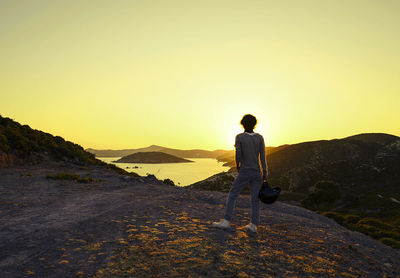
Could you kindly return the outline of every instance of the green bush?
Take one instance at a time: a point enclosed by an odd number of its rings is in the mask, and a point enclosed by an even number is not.
[[[170,185],[175,186],[174,180],[173,182],[171,179],[167,178],[168,179],[164,179],[163,182],[164,183]]]
[[[400,234],[397,229],[389,224],[383,222],[373,218],[362,218],[357,215],[344,215],[337,212],[328,211],[326,212],[318,212],[323,215],[332,219],[339,224],[344,226],[350,230],[357,231],[378,240],[383,243],[394,248],[400,249]]]
[[[85,164],[100,164],[100,161],[95,158],[93,154],[87,152],[80,146],[71,142],[65,141],[62,137],[53,135],[40,131],[31,129],[28,125],[22,125],[8,118],[4,118],[0,116],[0,150],[7,152],[11,152],[17,156],[21,160],[25,160],[30,157],[33,153],[46,153],[51,157],[57,160],[61,160],[65,158],[72,160],[73,162],[77,162]]]
[[[195,183],[189,186],[192,188],[203,190],[216,191],[225,192],[229,192],[230,189],[235,178],[235,175],[231,173],[227,172],[222,172],[212,176],[205,180],[198,182]],[[241,192],[241,194],[246,195],[244,194],[249,194],[249,187],[250,186],[246,185]]]
[[[335,212],[331,212],[329,211],[327,212],[323,212],[322,215],[332,219],[336,222],[341,225],[344,223],[344,217],[340,214]]]
[[[400,249],[400,241],[392,239],[393,238],[388,238],[382,237],[384,238],[380,238],[379,241],[384,244],[393,247],[391,248]]]
[[[339,184],[331,181],[320,181],[315,184],[315,188],[314,192],[310,193],[306,198],[302,200],[302,206],[309,209],[314,210],[322,209],[323,210],[329,210],[333,202],[337,200],[341,197]]]
[[[356,224],[361,218],[360,216],[354,215],[344,215],[344,222],[347,224]]]
[[[104,166],[111,170],[115,171],[117,173],[122,175],[126,175],[134,177],[139,177],[139,175],[137,173],[133,172],[128,172],[125,170],[121,168],[120,168],[113,164],[109,164],[101,161],[100,163]]]
[[[365,224],[356,224],[354,227],[356,230],[362,233],[372,236],[379,231],[379,229],[373,226]]]
[[[382,222],[376,219],[372,218],[364,218],[357,223],[360,224],[364,224],[376,227],[380,229],[387,230],[392,230],[394,227],[388,224]]]
[[[63,172],[55,175],[49,175],[45,176],[49,179],[60,180],[76,180],[80,178],[80,176],[76,174],[71,173],[67,173]]]
[[[354,225],[347,225],[346,227],[352,230],[354,230],[370,236],[376,239],[387,238],[391,238],[394,240],[400,240],[400,233],[399,233],[394,230],[390,230],[382,229],[372,225],[359,223],[362,221]]]
[[[77,182],[82,183],[88,183],[95,182],[95,179],[91,177],[87,177],[83,178],[84,177],[78,177],[80,178],[76,179]]]
[[[91,177],[82,177],[76,174],[72,173],[69,173],[63,172],[55,175],[49,175],[45,176],[49,179],[60,180],[74,180],[81,183],[90,183],[95,181],[95,179]]]
[[[385,237],[391,238],[396,240],[400,240],[400,234],[396,232],[392,231],[379,230],[377,231],[371,235],[373,237],[377,239]]]
[[[1,130],[0,133],[0,146],[8,145],[8,141],[6,136],[1,133]]]

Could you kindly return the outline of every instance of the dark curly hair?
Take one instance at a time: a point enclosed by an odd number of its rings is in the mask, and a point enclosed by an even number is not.
[[[242,126],[243,126],[245,130],[253,130],[257,123],[257,121],[256,117],[250,114],[245,114],[240,122]]]

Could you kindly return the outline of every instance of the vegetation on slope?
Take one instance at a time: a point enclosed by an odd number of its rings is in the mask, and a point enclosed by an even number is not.
[[[65,140],[59,136],[54,136],[48,133],[30,128],[28,125],[22,125],[9,118],[0,116],[0,167],[5,166],[11,166],[15,164],[32,163],[39,163],[47,158],[56,161],[62,161],[85,165],[101,165],[124,175],[139,176],[135,173],[129,173],[122,169],[114,165],[106,163],[96,159],[94,155],[86,151],[79,145]]]
[[[229,192],[231,186],[236,176],[236,173],[232,172],[226,173],[227,172],[223,172],[214,175],[204,180],[195,183],[191,185],[188,186],[192,188],[211,191]],[[240,194],[249,194],[249,189],[247,185]]]
[[[49,179],[60,180],[73,180],[82,183],[90,183],[96,181],[94,178],[90,177],[82,177],[77,174],[73,173],[63,172],[52,175],[48,175],[45,177]]]
[[[372,237],[391,247],[400,249],[400,218],[399,220],[400,205],[389,198],[387,199],[374,196],[373,194],[369,194],[365,195],[361,193],[357,200],[344,205],[340,198],[342,194],[345,194],[345,190],[335,183],[330,181],[320,181],[315,186],[315,190],[309,194],[301,203],[303,207],[317,212],[336,221],[339,224],[344,226],[349,229],[363,233]]]
[[[291,145],[286,145],[275,148],[266,148],[267,158],[270,172],[269,181],[272,186],[280,186],[283,190],[279,200],[301,205],[309,209],[333,218],[339,223],[350,229],[362,232],[375,238],[395,248],[399,248],[400,206],[400,138],[392,135],[372,133],[370,134],[361,134],[341,139],[307,142]],[[218,174],[218,183],[213,187],[215,176],[195,184],[191,187],[208,190],[229,191],[231,184],[231,173]],[[216,158],[234,167],[234,152]],[[382,223],[387,225],[385,230],[380,226],[366,225],[363,221],[372,220],[376,223]],[[356,217],[362,222],[351,223],[343,219]]]
[[[33,158],[36,159],[40,159],[40,154],[45,154],[56,160],[70,160],[75,162],[79,162],[87,164],[98,164],[98,160],[92,154],[87,152],[79,145],[65,140],[61,136],[56,136],[37,130],[32,129],[27,125],[22,125],[10,119],[0,116],[0,152],[13,155],[17,158],[17,162],[22,162]]]

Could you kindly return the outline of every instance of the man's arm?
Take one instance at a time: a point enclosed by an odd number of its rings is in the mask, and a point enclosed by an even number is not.
[[[239,171],[241,164],[241,146],[239,138],[239,135],[237,135],[235,139],[235,150],[236,148],[235,154],[235,158],[237,171]]]
[[[266,180],[268,172],[267,164],[266,163],[265,146],[264,140],[262,136],[261,135],[260,148],[260,159],[263,172],[263,179]]]

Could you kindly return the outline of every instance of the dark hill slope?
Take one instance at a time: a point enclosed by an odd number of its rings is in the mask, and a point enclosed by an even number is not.
[[[138,152],[121,158],[113,162],[124,163],[183,163],[192,162],[192,161],[179,157],[161,152]]]
[[[284,189],[281,200],[291,201],[320,213],[324,213],[349,228],[360,231],[400,249],[400,138],[392,135],[371,133],[357,135],[341,139],[316,141],[278,147],[278,150],[267,149],[267,160],[270,172],[269,179],[272,186],[279,186]],[[231,172],[208,178],[191,186],[210,190],[214,188],[220,191],[228,191],[233,180]],[[225,159],[230,165],[234,165],[233,156],[229,160]],[[218,187],[214,184],[218,179]]]
[[[398,136],[382,133],[362,133],[364,134],[360,134],[347,137],[346,139],[361,141],[367,143],[389,144],[399,140],[400,139]]]
[[[100,165],[113,170],[121,174],[126,174],[136,176],[138,175],[134,173],[129,173],[124,170],[119,168],[114,165],[105,163],[95,158],[93,154],[87,152],[79,145],[65,140],[59,136],[54,136],[48,133],[38,130],[34,130],[27,125],[23,125],[8,118],[0,116],[0,167],[7,167],[16,165],[35,164],[43,162],[52,162],[56,161],[65,162],[82,165]]]
[[[96,164],[98,162],[92,154],[87,152],[79,145],[65,140],[59,136],[54,136],[48,133],[41,131],[32,129],[27,125],[22,125],[9,118],[0,117],[0,165],[5,166],[17,163],[42,161],[46,157],[57,160],[69,160],[80,163]]]
[[[332,180],[349,187],[356,191],[370,189],[372,184],[377,191],[397,194],[394,198],[400,198],[400,190],[396,192],[400,182],[400,138],[392,135],[371,133],[357,135],[341,139],[307,142],[291,145],[286,145],[274,148],[266,148],[267,160],[270,172],[269,180],[274,184],[292,192],[308,193],[313,185],[320,180]],[[218,157],[220,161],[225,161],[227,165],[234,167],[234,152],[232,154]]]
[[[267,158],[271,173],[270,178],[271,182],[291,191],[303,193],[308,193],[312,185],[321,180],[332,180],[346,187],[357,194],[361,191],[372,190],[383,193],[397,194],[392,197],[400,197],[398,189],[400,185],[400,138],[395,136],[383,134],[364,134],[346,138],[327,141],[319,141],[302,143],[288,146],[281,150],[269,154]]]

